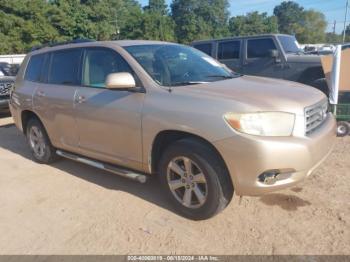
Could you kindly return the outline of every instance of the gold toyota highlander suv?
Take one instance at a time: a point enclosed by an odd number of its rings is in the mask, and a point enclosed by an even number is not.
[[[10,100],[10,108],[17,127],[26,135],[34,160],[43,163],[50,163],[60,157],[69,158],[143,183],[150,174],[159,176],[161,187],[179,213],[189,218],[198,220],[210,218],[225,208],[234,194],[255,196],[292,186],[304,179],[324,160],[331,150],[335,139],[335,120],[328,110],[327,98],[318,90],[301,84],[279,80],[238,75],[202,52],[187,46],[163,42],[141,41],[89,42],[74,41],[64,44],[44,47],[28,54],[21,67]]]

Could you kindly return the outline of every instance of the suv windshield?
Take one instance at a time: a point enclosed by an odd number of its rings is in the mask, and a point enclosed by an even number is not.
[[[286,54],[287,53],[300,53],[301,51],[300,47],[299,46],[298,42],[294,36],[278,36],[278,38]]]
[[[218,81],[221,80],[236,77],[237,75],[224,66],[219,63],[215,60],[202,52],[193,48],[185,46],[172,44],[157,44],[155,45],[145,45],[129,46],[125,48],[138,62],[157,83],[164,86],[173,86],[197,84],[201,83]]]

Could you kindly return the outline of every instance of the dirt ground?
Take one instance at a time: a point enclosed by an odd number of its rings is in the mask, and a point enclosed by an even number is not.
[[[190,221],[175,214],[163,198],[157,180],[151,179],[145,186],[96,169],[68,160],[63,160],[50,166],[36,164],[31,159],[28,148],[23,137],[12,124],[11,118],[1,117],[0,122],[0,254],[200,254],[335,254],[350,254],[350,137],[338,140],[333,153],[321,167],[308,179],[296,187],[258,198],[244,197],[241,202],[236,196],[226,210],[212,219],[200,222]]]

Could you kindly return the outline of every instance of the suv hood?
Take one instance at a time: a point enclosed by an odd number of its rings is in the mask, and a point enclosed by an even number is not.
[[[3,76],[1,77],[0,78],[0,82],[14,82],[15,81],[15,77],[13,76]]]
[[[321,65],[321,56],[317,55],[313,55],[299,54],[301,55],[293,54],[288,54],[286,58],[287,58],[287,62],[292,63],[312,63]]]
[[[200,97],[203,96],[213,99],[222,99],[226,101],[240,103],[246,105],[249,110],[266,111],[274,111],[289,112],[297,114],[304,114],[304,108],[315,104],[326,98],[324,94],[316,89],[305,85],[294,82],[267,78],[248,76],[243,76],[234,79],[195,85],[182,87],[188,95],[195,94]]]

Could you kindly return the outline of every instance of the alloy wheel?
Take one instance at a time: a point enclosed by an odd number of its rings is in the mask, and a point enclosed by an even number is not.
[[[45,153],[46,144],[45,143],[44,136],[41,130],[36,126],[32,126],[30,130],[29,137],[29,143],[31,147],[34,152],[35,156],[40,159],[40,158],[44,157]]]
[[[186,157],[181,156],[173,159],[169,162],[167,170],[167,180],[169,188],[173,195],[180,203],[186,207],[195,209],[200,207],[204,205],[207,199],[208,194],[208,190],[207,181],[202,171],[196,163],[192,160]]]

